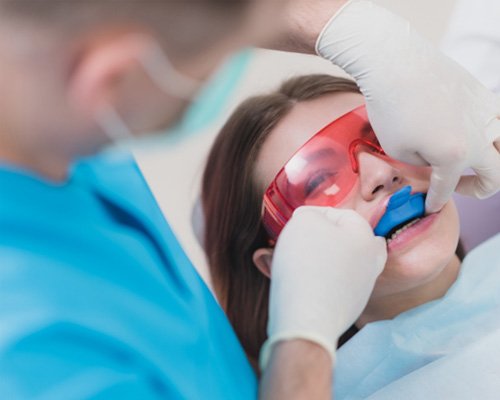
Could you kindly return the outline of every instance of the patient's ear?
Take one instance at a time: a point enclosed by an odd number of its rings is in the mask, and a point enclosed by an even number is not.
[[[271,268],[273,256],[273,248],[259,248],[254,252],[253,257],[253,261],[258,270],[267,277],[271,279]]]

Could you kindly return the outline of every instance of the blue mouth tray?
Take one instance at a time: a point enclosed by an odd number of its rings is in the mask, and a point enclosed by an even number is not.
[[[392,195],[387,206],[386,211],[377,225],[374,230],[375,235],[384,237],[391,232],[391,230],[409,220],[424,216],[425,212],[425,193],[419,193],[411,194],[412,186],[407,186]]]

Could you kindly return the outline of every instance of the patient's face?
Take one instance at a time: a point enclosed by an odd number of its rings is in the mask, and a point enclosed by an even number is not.
[[[454,255],[459,236],[458,216],[453,201],[449,201],[440,212],[427,217],[418,224],[397,235],[388,245],[388,260],[384,270],[378,279],[372,297],[384,296],[408,290],[422,285],[432,280],[445,268]],[[344,114],[363,104],[364,99],[360,94],[352,93],[331,94],[311,101],[298,103],[286,117],[273,130],[261,149],[256,165],[255,178],[261,189],[265,190],[282,167],[295,152],[318,131],[332,121]],[[378,156],[377,154],[362,151],[358,153],[359,178],[353,190],[337,208],[353,209],[365,218],[372,227],[376,226],[385,210],[384,205],[392,194],[407,185],[411,185],[415,192],[427,192],[429,187],[430,168],[414,166]]]

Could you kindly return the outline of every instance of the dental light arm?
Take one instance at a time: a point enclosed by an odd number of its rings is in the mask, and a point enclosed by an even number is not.
[[[431,165],[433,169],[430,188],[426,201],[427,212],[438,211],[448,200],[455,188],[463,194],[484,198],[492,195],[500,189],[500,124],[498,120],[500,113],[500,100],[457,64],[442,54],[412,29],[406,21],[366,0],[348,2],[326,25],[315,44],[317,53],[340,67],[353,76],[366,98],[368,113],[373,127],[386,153],[397,159],[418,165]],[[475,170],[476,176],[460,177],[468,166]]]

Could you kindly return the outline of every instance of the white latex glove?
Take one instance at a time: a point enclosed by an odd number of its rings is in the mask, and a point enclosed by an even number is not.
[[[281,233],[273,255],[268,330],[268,339],[261,350],[260,363],[263,370],[267,364],[272,347],[277,341],[293,339],[303,339],[312,341],[324,347],[331,355],[333,361],[338,339],[357,319],[365,307],[373,289],[376,279],[383,269],[387,258],[385,239],[374,236],[372,229],[366,220],[354,211],[322,207],[306,207],[298,208]]]
[[[405,162],[421,165],[431,165],[433,169],[426,207],[428,212],[438,211],[448,200],[455,189],[461,193],[481,198],[489,197],[500,189],[500,99],[489,91],[459,65],[441,53],[431,44],[416,33],[405,20],[368,1],[361,0],[348,3],[329,21],[318,38],[315,52],[342,68],[355,79],[366,99],[369,118],[384,150],[393,157]],[[460,177],[467,167],[474,169],[476,176]]]

